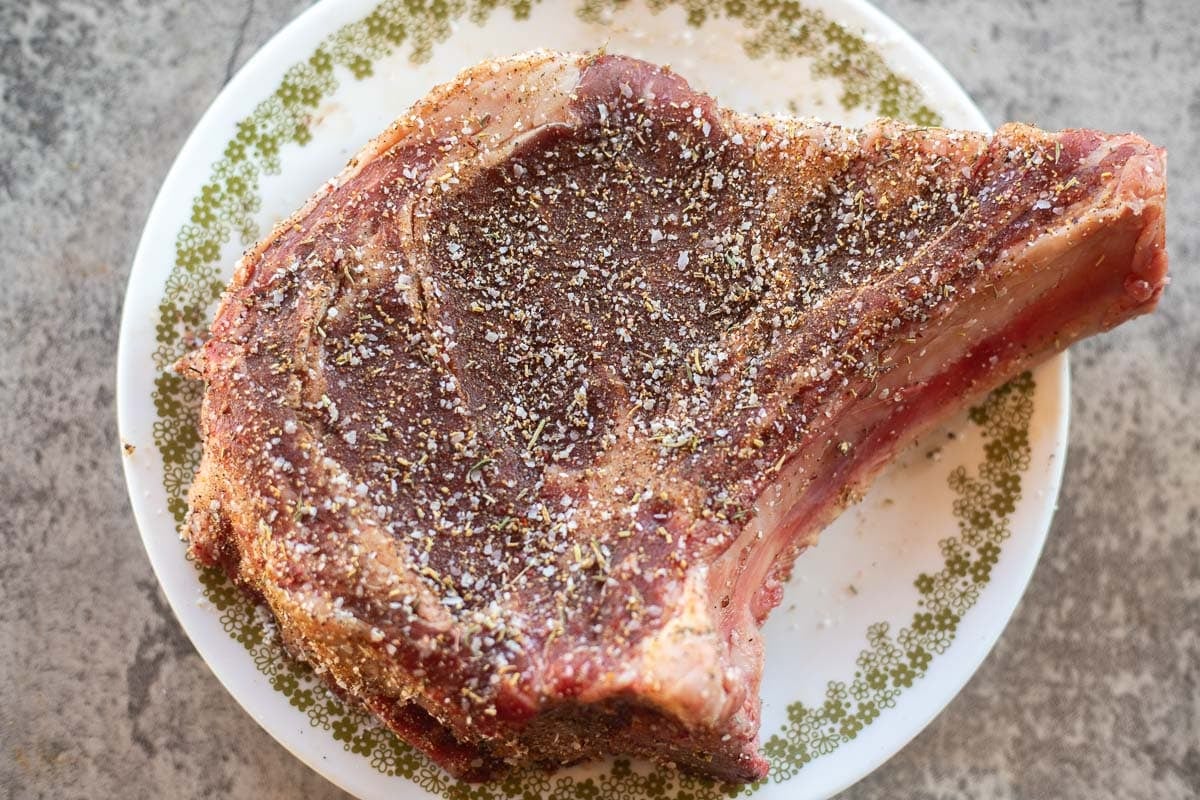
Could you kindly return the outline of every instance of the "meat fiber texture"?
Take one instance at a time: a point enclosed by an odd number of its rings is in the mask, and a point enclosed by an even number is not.
[[[731,782],[763,778],[768,766],[758,746],[763,623],[798,555],[903,445],[977,396],[1073,342],[1152,309],[1166,281],[1164,152],[1136,136],[1006,125],[993,136],[880,121],[858,131],[806,119],[742,115],[720,107],[668,69],[626,57],[538,52],[478,65],[428,95],[353,159],[348,168],[241,260],[204,345],[181,366],[207,383],[202,415],[203,460],[190,494],[189,545],[200,562],[220,565],[271,608],[287,647],[454,775],[482,780],[513,764],[564,765],[607,754],[641,755]]]

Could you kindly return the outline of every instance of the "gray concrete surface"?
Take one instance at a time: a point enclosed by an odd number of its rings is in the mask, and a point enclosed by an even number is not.
[[[113,376],[120,303],[132,254],[155,191],[188,131],[234,69],[305,4],[292,0],[214,0],[168,3],[139,0],[2,0],[0,17],[0,461],[0,795],[6,798],[330,798],[344,796],[270,740],[215,682],[163,602],[133,526],[120,471],[113,403]],[[1200,796],[1200,274],[1200,59],[1200,5],[1191,0],[1026,0],[985,4],[967,0],[882,0],[881,4],[945,62],[992,119],[1139,131],[1170,149],[1170,246],[1175,277],[1159,313],[1076,349],[1071,449],[1061,508],[1033,584],[1001,642],[965,690],[910,746],[844,796],[854,798],[1180,798]]]

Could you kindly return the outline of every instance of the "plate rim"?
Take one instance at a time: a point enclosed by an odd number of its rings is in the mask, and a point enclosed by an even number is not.
[[[318,0],[276,31],[222,87],[193,126],[167,172],[146,218],[123,297],[117,357],[115,399],[120,445],[133,425],[134,403],[146,401],[135,390],[136,375],[147,367],[132,354],[136,326],[146,321],[133,320],[128,310],[137,306],[154,268],[149,251],[157,232],[171,225],[171,212],[205,142],[205,129],[239,118],[240,105],[248,112],[262,97],[246,87],[264,72],[282,75],[292,61],[280,53],[295,46],[293,39],[314,37],[315,43],[340,25],[360,18],[375,2],[340,3],[335,0]],[[1036,542],[1026,553],[1002,605],[1003,619],[988,635],[972,643],[970,653],[957,653],[960,663],[952,691],[946,692],[944,702],[922,705],[922,718],[907,734],[864,761],[864,767],[829,792],[835,794],[865,778],[902,750],[957,698],[965,684],[974,677],[1006,628],[1027,590],[1053,524],[1066,463],[1070,416],[1070,360],[1065,352],[1047,361],[1043,369],[1056,367],[1057,413],[1045,433],[1056,461],[1040,486],[1043,500],[1034,511],[1039,530]],[[146,502],[139,497],[147,487],[132,457],[121,458],[131,506],[143,546],[163,595],[191,644],[224,689],[257,724],[296,758],[338,787],[356,796],[362,796],[352,776],[334,768],[325,757],[311,757],[290,734],[291,723],[272,719],[270,710],[258,706],[236,679],[243,665],[232,666],[214,657],[215,646],[207,643],[208,634],[167,588],[165,560],[155,555],[159,546],[150,540],[155,525]],[[985,117],[951,73],[898,22],[866,0],[817,0],[809,5],[825,10],[841,22],[855,15],[854,27],[887,36],[888,47],[884,55],[890,65],[899,60],[901,73],[923,88],[935,83],[939,96],[953,95],[953,101],[977,120],[979,129],[992,130]]]
[[[869,766],[858,776],[846,781],[827,794],[828,798],[845,790],[872,774],[903,750],[957,699],[968,682],[973,679],[1011,622],[1017,608],[1025,596],[1048,539],[1058,506],[1068,453],[1071,401],[1071,381],[1068,350],[1064,351],[1042,363],[1045,368],[1057,367],[1057,380],[1061,383],[1058,395],[1054,399],[1058,406],[1053,428],[1053,445],[1051,451],[1057,455],[1045,488],[1041,516],[1044,521],[1036,545],[1028,552],[1016,578],[1019,589],[1011,593],[1003,605],[1003,622],[986,636],[975,642],[972,651],[964,657],[969,668],[960,670],[946,701],[937,707],[927,706],[922,720],[912,728],[910,736],[900,738],[894,749],[867,760]],[[945,65],[938,59],[899,22],[867,0],[840,0],[883,29],[890,29],[895,40],[903,44],[903,52],[957,95],[959,103],[978,118],[981,129],[994,133],[994,128],[978,106]],[[918,78],[905,74],[913,80]]]

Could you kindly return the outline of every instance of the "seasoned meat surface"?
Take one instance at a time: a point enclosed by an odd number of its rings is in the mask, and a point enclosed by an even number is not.
[[[718,106],[669,70],[626,57],[537,53],[479,65],[431,93],[356,157],[348,169],[242,259],[204,345],[187,363],[207,384],[202,416],[204,459],[190,494],[189,540],[200,561],[219,564],[270,606],[288,647],[454,774],[481,779],[510,764],[563,765],[609,752],[645,755],[727,780],[754,780],[767,770],[757,745],[762,648],[757,632],[798,555],[902,445],[973,398],[1068,344],[1152,308],[1165,282],[1163,153],[1135,136],[1004,126],[995,136],[879,122],[860,132],[805,119],[743,116]]]

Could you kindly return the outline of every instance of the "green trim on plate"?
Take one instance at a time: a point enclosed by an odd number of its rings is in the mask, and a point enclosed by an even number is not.
[[[481,24],[501,5],[518,20],[528,18],[535,0],[390,0],[327,38],[308,59],[289,67],[279,87],[242,121],[192,204],[191,215],[176,237],[176,258],[160,302],[153,363],[156,372],[154,440],[163,460],[168,509],[179,526],[185,521],[187,490],[201,454],[196,422],[203,385],[175,374],[170,367],[195,344],[225,283],[220,278],[220,252],[235,234],[247,245],[261,235],[253,217],[260,209],[259,180],[280,170],[279,149],[288,142],[303,146],[311,139],[312,116],[319,103],[338,88],[338,66],[359,80],[371,76],[374,64],[407,42],[413,62],[427,60],[434,45],[451,35],[451,21],[465,17]],[[985,459],[974,478],[961,467],[949,475],[960,534],[940,543],[945,565],[937,574],[922,574],[914,581],[922,600],[909,625],[893,637],[886,622],[871,626],[849,682],[830,682],[822,705],[789,704],[785,726],[764,744],[773,764],[770,781],[790,780],[810,761],[855,738],[917,680],[953,641],[961,616],[975,603],[998,558],[1030,459],[1029,426],[1033,408],[1034,382],[1028,372],[970,411],[985,440]],[[407,778],[433,794],[458,800],[492,800],[496,798],[597,800],[601,798],[696,800],[753,793],[757,786],[725,786],[677,772],[635,770],[628,760],[616,759],[602,776],[583,779],[517,770],[496,783],[473,785],[454,781],[364,712],[339,700],[304,664],[289,657],[278,642],[269,613],[247,600],[220,571],[201,569],[203,594],[219,613],[223,629],[247,649],[258,669],[310,722],[384,774]],[[741,21],[752,34],[743,45],[749,57],[808,58],[814,78],[833,78],[841,83],[840,101],[847,110],[862,108],[925,125],[938,125],[940,116],[926,105],[916,84],[892,71],[875,47],[826,15],[792,0],[648,0],[654,14],[669,6],[682,6],[692,27],[720,17]],[[583,0],[577,11],[583,20],[601,24],[606,15],[628,6],[628,0]]]

